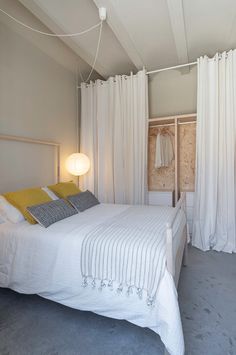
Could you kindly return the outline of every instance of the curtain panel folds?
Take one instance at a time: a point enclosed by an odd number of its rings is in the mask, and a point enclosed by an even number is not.
[[[195,246],[205,251],[211,249],[228,252],[236,252],[236,50],[232,50],[227,53],[225,52],[221,55],[217,54],[214,58],[202,57],[198,60],[198,93],[197,124],[197,142],[196,173],[195,200],[193,234],[192,243]]]
[[[147,165],[148,93],[147,78],[145,70],[141,70],[136,75],[124,76],[118,76],[112,77],[105,81],[98,80],[94,83],[86,84],[81,84],[81,107],[80,150],[90,158],[91,164],[91,168],[89,172],[81,178],[80,184],[83,189],[88,189],[95,193],[95,194],[101,202],[112,203],[145,204],[147,196]]]

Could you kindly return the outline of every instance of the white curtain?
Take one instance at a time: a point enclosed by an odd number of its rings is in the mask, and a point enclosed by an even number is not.
[[[97,80],[95,83],[81,85],[81,103],[82,107],[81,114],[80,147],[80,151],[88,155],[91,162],[91,168],[89,172],[81,178],[80,183],[83,189],[88,189],[95,193],[98,198],[101,202],[137,204],[143,204],[146,202],[147,178],[147,133],[148,101],[147,77],[144,69],[135,75],[125,76],[117,76],[106,81]]]
[[[211,249],[228,252],[236,252],[236,143],[236,50],[225,52],[221,55],[217,55],[212,59],[205,57],[201,57],[198,61],[198,97],[197,120],[197,146],[195,207],[193,237],[192,242],[193,245],[205,251]]]

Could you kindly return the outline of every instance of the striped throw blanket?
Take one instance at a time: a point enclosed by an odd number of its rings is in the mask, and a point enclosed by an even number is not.
[[[141,299],[143,295],[143,291],[146,291],[147,300],[147,304],[152,307],[155,303],[155,298],[159,283],[164,273],[166,248],[165,243],[165,237],[166,223],[173,209],[169,207],[133,206],[128,208],[123,212],[96,227],[86,235],[83,241],[81,252],[81,270],[83,278],[83,286],[86,287],[90,284],[93,288],[98,287],[101,289],[106,286],[113,290],[113,281],[119,284],[117,291],[119,293],[124,291],[129,295],[136,292]]]

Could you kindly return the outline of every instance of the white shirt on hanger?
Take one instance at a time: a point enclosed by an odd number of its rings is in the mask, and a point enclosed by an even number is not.
[[[163,167],[169,167],[171,163],[174,158],[174,154],[173,147],[170,135],[168,134],[164,134],[158,133],[157,135],[156,142],[156,146],[155,163],[154,165],[156,169]]]

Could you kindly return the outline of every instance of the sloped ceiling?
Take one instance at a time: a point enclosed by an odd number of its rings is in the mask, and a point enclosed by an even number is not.
[[[98,7],[105,6],[108,11],[108,17],[103,29],[102,41],[97,63],[95,68],[99,74],[106,78],[114,74],[129,73],[145,66],[148,70],[152,70],[196,60],[200,55],[205,55],[213,56],[217,51],[221,52],[236,47],[236,0],[230,0],[92,0],[18,0],[25,6],[53,31],[78,32],[99,22]],[[93,63],[98,36],[98,28],[89,34],[71,39],[65,39],[66,43],[83,59],[89,64]]]

